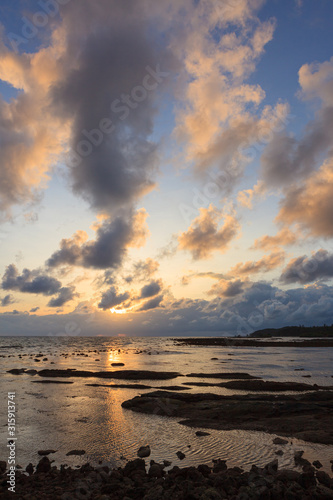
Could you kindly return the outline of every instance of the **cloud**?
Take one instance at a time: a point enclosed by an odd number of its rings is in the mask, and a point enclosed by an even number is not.
[[[9,294],[4,297],[0,299],[0,304],[3,308],[4,307],[11,304],[15,302],[15,301],[12,295],[10,294]]]
[[[36,306],[38,307],[35,307],[31,309],[30,308],[30,313],[34,313],[38,311],[40,308],[41,307]]]
[[[129,283],[133,281],[145,281],[149,279],[158,271],[159,267],[159,263],[155,260],[151,258],[147,258],[146,260],[141,260],[134,263],[132,271],[130,275],[125,277],[125,281]]]
[[[41,294],[47,296],[53,295],[59,292],[62,283],[39,270],[31,271],[28,269],[23,269],[22,274],[20,275],[15,265],[12,264],[7,267],[2,279],[1,286],[3,290],[16,290],[25,293]]]
[[[128,247],[139,247],[143,245],[149,232],[146,224],[147,212],[143,209],[140,210],[127,212],[121,212],[113,218],[109,218],[103,221],[97,226],[96,237],[95,241],[87,241],[87,234],[81,231],[77,233],[70,239],[63,239],[60,244],[60,250],[57,251],[47,260],[46,265],[52,268],[67,264],[97,269],[117,268],[121,263],[126,255]]]
[[[277,133],[268,145],[261,158],[261,173],[266,185],[270,187],[289,187],[291,183],[297,183],[306,178],[315,171],[324,154],[331,151],[333,146],[333,138],[331,132],[333,125],[333,58],[323,63],[305,64],[299,69],[299,81],[301,89],[298,95],[305,100],[320,99],[321,107],[317,113],[315,119],[308,123],[302,136],[299,141],[294,137],[285,133]]]
[[[231,281],[232,280],[227,280],[221,279],[218,283],[214,285],[208,293],[210,295],[217,295],[220,297],[234,297],[243,293],[246,285],[247,287],[247,282],[239,279]]]
[[[285,260],[286,256],[285,251],[277,251],[279,252],[274,252],[269,255],[263,257],[257,261],[249,261],[244,263],[240,263],[233,267],[228,274],[230,274],[234,276],[243,275],[255,274],[261,272],[269,272],[274,269],[282,265]]]
[[[145,302],[137,311],[146,311],[158,308],[163,300],[163,295],[160,295],[150,300]]]
[[[300,232],[296,229],[293,231],[287,227],[282,228],[275,236],[266,235],[262,237],[255,240],[254,244],[250,249],[271,250],[275,250],[281,247],[292,245],[296,243],[300,240],[301,236]]]
[[[239,192],[237,196],[237,200],[240,205],[251,210],[253,207],[254,200],[257,198],[263,197],[266,193],[266,189],[263,182],[259,181],[253,188],[254,189],[250,189],[244,190]]]
[[[303,256],[291,260],[283,272],[280,278],[280,281],[287,284],[296,283],[306,284],[318,280],[330,280],[333,276],[333,254],[329,254],[328,251],[321,249],[312,255],[311,257]]]
[[[59,293],[57,297],[51,299],[48,304],[49,307],[61,307],[68,302],[74,299],[77,295],[75,292],[75,287],[71,286],[69,287],[64,287],[59,290]]]
[[[103,293],[100,303],[98,305],[99,308],[105,310],[110,309],[121,304],[128,299],[129,299],[130,295],[128,292],[123,293],[119,295],[117,288],[113,286],[111,286],[107,291]]]
[[[195,10],[183,30],[183,39],[178,48],[179,56],[184,62],[186,71],[182,102],[177,108],[175,133],[180,142],[185,144],[186,159],[193,161],[196,173],[202,174],[212,167],[229,172],[232,186],[242,173],[243,165],[247,162],[240,149],[258,140],[262,128],[270,126],[271,119],[267,120],[267,109],[255,116],[258,107],[266,95],[261,86],[245,83],[246,78],[253,72],[266,44],[272,39],[275,25],[274,19],[261,23],[254,14],[263,2],[241,1],[233,5],[229,2],[215,2],[211,4],[206,2],[198,2]],[[230,22],[238,27],[230,30]],[[215,36],[217,29],[219,36]]]
[[[158,281],[154,280],[149,283],[141,288],[140,296],[143,300],[144,299],[155,296],[156,295],[161,291],[161,283]]]
[[[312,236],[329,238],[333,236],[333,221],[332,217],[333,209],[333,159],[330,159],[322,165],[320,169],[312,174],[304,183],[293,186],[287,191],[285,196],[280,203],[280,210],[276,220],[281,225],[286,226],[299,225],[307,234]]]
[[[240,229],[239,221],[232,215],[224,215],[211,205],[207,209],[203,208],[200,209],[200,214],[192,223],[186,232],[182,233],[178,238],[180,249],[190,251],[194,260],[205,259],[209,258],[214,251],[218,251],[224,253],[227,249],[230,243],[236,236]],[[223,219],[223,225],[219,228],[219,224]]]

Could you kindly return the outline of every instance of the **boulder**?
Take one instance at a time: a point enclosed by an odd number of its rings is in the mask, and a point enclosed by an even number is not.
[[[141,458],[144,458],[150,456],[151,452],[150,446],[148,445],[144,446],[141,446],[137,452],[137,456]]]

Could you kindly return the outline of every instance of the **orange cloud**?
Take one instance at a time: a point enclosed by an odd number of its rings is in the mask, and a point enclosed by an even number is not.
[[[320,169],[314,173],[301,185],[290,188],[281,203],[280,211],[276,219],[278,223],[288,226],[299,224],[304,231],[313,236],[333,237],[333,221],[332,217],[333,209],[333,160],[331,159],[324,163]]]
[[[268,272],[282,265],[286,257],[286,253],[282,251],[278,252],[274,252],[267,256],[265,256],[261,259],[257,261],[249,261],[244,263],[240,263],[235,266],[231,269],[229,274],[234,275],[244,275],[255,274],[261,272]]]
[[[236,218],[232,215],[225,215],[211,205],[207,209],[203,208],[200,209],[200,214],[192,223],[188,230],[178,237],[179,247],[181,249],[190,251],[194,260],[205,259],[209,258],[215,250],[224,253],[227,249],[230,243],[236,236],[240,229],[240,225]],[[222,220],[224,224],[219,227]]]

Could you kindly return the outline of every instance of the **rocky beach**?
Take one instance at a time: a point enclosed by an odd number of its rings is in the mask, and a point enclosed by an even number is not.
[[[57,339],[13,340],[0,351],[2,359],[1,388],[16,393],[18,429],[15,498],[25,500],[120,499],[156,499],[215,500],[229,498],[237,500],[258,499],[333,499],[332,473],[333,447],[333,410],[332,355],[331,348],[294,346],[299,340],[291,339],[291,346],[285,347],[276,339],[257,341],[260,346],[222,345],[225,339],[190,339],[179,342],[171,339],[118,340],[106,339]],[[14,498],[8,490],[8,466],[3,450],[0,456],[1,485],[0,498]]]

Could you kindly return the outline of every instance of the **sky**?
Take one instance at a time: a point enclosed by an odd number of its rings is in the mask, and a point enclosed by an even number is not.
[[[0,335],[39,335],[184,336],[245,335],[259,329],[295,325],[333,324],[333,33],[333,1],[325,0],[137,0],[1,0],[0,13]]]

